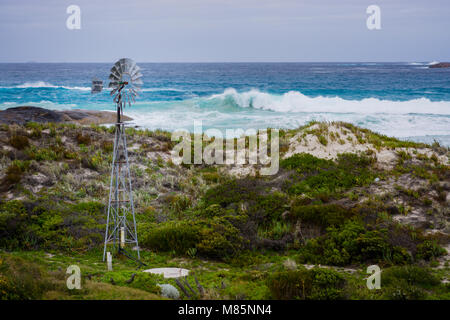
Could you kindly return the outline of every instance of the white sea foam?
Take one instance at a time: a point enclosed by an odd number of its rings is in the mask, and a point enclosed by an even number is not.
[[[10,108],[21,106],[32,106],[44,108],[54,110],[68,110],[76,108],[81,108],[76,104],[60,104],[45,100],[43,100],[36,102],[37,101],[19,103],[13,102],[6,102],[0,103],[0,110],[4,110]]]
[[[53,84],[42,81],[38,81],[34,82],[26,82],[17,86],[3,87],[2,88],[12,89],[17,88],[21,89],[34,88],[61,88],[69,90],[71,90],[90,91],[91,89],[90,87],[70,86],[61,86],[53,85]]]
[[[282,95],[276,95],[254,90],[240,93],[231,87],[220,94],[213,95],[208,99],[221,101],[224,104],[233,104],[239,107],[246,108],[251,108],[281,112],[319,112],[324,113],[328,112],[333,113],[356,113],[371,114],[375,113],[400,114],[431,114],[450,115],[450,101],[431,101],[427,98],[423,98],[405,101],[382,100],[375,98],[367,98],[360,100],[348,100],[338,97],[308,97],[297,91],[290,91]]]
[[[49,83],[42,81],[38,81],[36,82],[26,82],[23,84],[12,87],[8,87],[11,88],[57,88],[57,86],[55,86]]]
[[[143,92],[151,92],[166,91],[181,92],[185,92],[185,90],[174,88],[166,87],[162,87],[164,88],[144,88],[140,90]]]
[[[17,88],[21,89],[32,88],[61,88],[69,90],[91,91],[91,87],[72,86],[68,86],[54,85],[50,83],[43,81],[36,81],[34,82],[26,82],[22,84],[14,86],[4,87],[0,87],[2,88],[6,88],[10,89]],[[186,90],[168,87],[163,87],[159,88],[155,87],[156,88],[144,88],[140,90],[143,92],[149,92],[168,91],[179,92],[183,92]]]

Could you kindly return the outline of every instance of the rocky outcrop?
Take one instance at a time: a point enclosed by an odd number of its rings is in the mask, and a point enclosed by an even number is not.
[[[438,63],[430,65],[429,68],[450,68],[450,62],[440,62],[442,63]]]
[[[9,108],[3,111],[0,111],[0,124],[17,124],[22,125],[28,122],[39,122],[43,123],[48,122],[54,122],[58,123],[63,122],[85,124],[103,124],[114,123],[116,120],[116,112],[87,110],[82,110],[78,109],[74,110],[56,111],[38,107],[30,106],[18,106],[20,107]],[[133,119],[123,115],[123,118],[126,122]]]

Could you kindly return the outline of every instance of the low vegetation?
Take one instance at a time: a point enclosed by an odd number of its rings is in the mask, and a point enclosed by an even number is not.
[[[336,123],[342,130],[338,132],[330,130],[327,123],[311,123],[298,130],[280,130],[280,149],[282,154],[279,171],[275,176],[263,177],[257,175],[242,177],[231,174],[228,167],[209,165],[174,165],[170,160],[170,151],[174,145],[168,132],[127,129],[137,224],[143,262],[149,267],[175,266],[191,269],[191,275],[185,280],[195,287],[197,280],[204,288],[203,294],[190,297],[181,292],[181,298],[216,299],[448,299],[448,264],[444,258],[448,253],[444,248],[450,241],[448,233],[448,201],[449,183],[448,152],[445,148],[389,138],[346,123]],[[25,127],[5,126],[0,127],[0,295],[5,299],[161,299],[161,290],[157,284],[166,283],[178,286],[174,279],[165,279],[135,270],[137,265],[122,256],[114,256],[114,272],[108,272],[101,260],[111,159],[113,129],[99,126],[82,127],[74,125],[28,123]],[[349,134],[355,135],[352,143],[370,143],[372,148],[356,153],[341,153],[335,157],[321,158],[309,153],[298,153],[284,157],[294,136],[315,136],[323,147],[346,141]],[[67,290],[65,269],[71,264],[80,265],[83,275],[82,290]],[[382,290],[368,290],[365,285],[366,267],[377,263],[382,269]],[[395,161],[390,168],[379,166],[378,150],[391,150]]]

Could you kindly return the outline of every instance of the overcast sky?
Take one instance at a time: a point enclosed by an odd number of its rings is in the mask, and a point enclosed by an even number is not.
[[[0,0],[0,62],[110,62],[125,56],[140,62],[166,62],[305,61],[450,61],[450,0],[181,0],[38,0]],[[381,8],[381,30],[368,30],[366,26],[366,8],[373,3]],[[70,30],[65,26],[68,15],[65,10],[73,3],[81,8],[81,30]]]

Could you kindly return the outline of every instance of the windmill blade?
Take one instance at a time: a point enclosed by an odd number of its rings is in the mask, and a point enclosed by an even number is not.
[[[122,78],[121,77],[121,72],[115,65],[111,68],[110,72],[111,72],[110,76],[113,75],[118,79]]]
[[[122,72],[122,74],[124,73],[128,73],[128,67],[127,62],[125,58],[123,58],[119,60]]]
[[[113,73],[112,72],[109,76],[109,79],[112,80],[118,81],[120,80],[120,76],[117,75]]]
[[[141,79],[143,75],[139,72],[135,74],[136,75],[131,76],[131,79],[134,81]]]
[[[135,78],[137,74],[141,74],[142,75],[140,72],[140,70],[141,70],[139,66],[135,65],[135,66],[131,72],[130,73],[131,77],[134,78]]]
[[[133,85],[143,85],[143,82],[140,78],[136,80],[132,80]]]
[[[116,69],[118,73],[118,75],[120,75],[121,76],[123,72],[121,66],[120,60],[116,62],[114,66]]]
[[[119,82],[115,81],[111,81],[108,86],[110,88],[117,87],[119,86]]]
[[[132,59],[126,58],[124,60],[125,66],[125,70],[123,71],[131,75],[133,71],[136,67],[136,61],[135,63]]]

